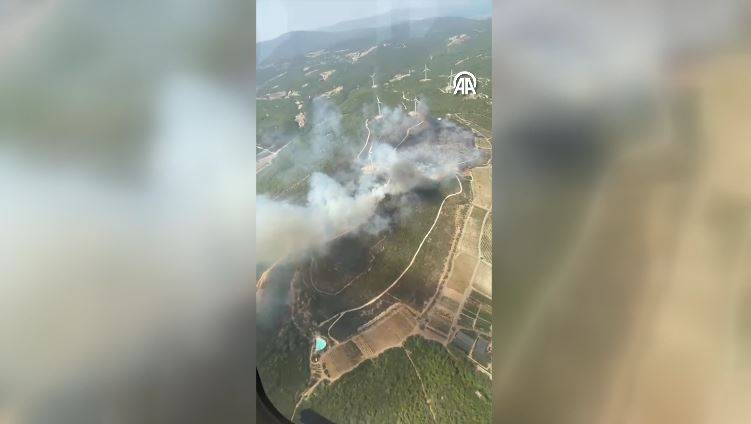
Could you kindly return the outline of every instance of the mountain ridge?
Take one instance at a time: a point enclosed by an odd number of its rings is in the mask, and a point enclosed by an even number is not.
[[[272,60],[291,59],[309,52],[324,49],[329,49],[336,45],[359,39],[371,38],[376,43],[389,41],[404,35],[426,34],[433,28],[448,25],[464,26],[491,18],[476,19],[461,17],[434,17],[425,19],[411,20],[374,28],[365,28],[337,31],[305,30],[288,32],[274,39],[257,43],[256,50],[257,63],[262,64]]]

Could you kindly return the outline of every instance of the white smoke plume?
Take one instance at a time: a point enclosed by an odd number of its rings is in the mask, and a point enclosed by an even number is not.
[[[372,149],[366,149],[358,161],[353,161],[333,177],[320,173],[313,173],[310,179],[310,187],[305,205],[299,205],[261,195],[257,197],[256,231],[256,249],[259,263],[272,262],[283,256],[303,252],[309,249],[323,246],[332,239],[348,231],[364,230],[370,232],[378,232],[388,227],[388,219],[376,215],[377,205],[388,195],[396,196],[409,192],[417,187],[437,183],[459,171],[462,165],[475,161],[480,157],[472,142],[472,134],[468,131],[459,129],[451,124],[435,120],[432,124],[424,123],[427,129],[414,135],[414,140],[398,149],[388,143],[375,140]],[[385,121],[379,121],[380,134],[399,134],[403,137],[408,126],[415,124],[415,120],[398,109],[384,108],[384,116],[389,118]],[[334,113],[333,121],[339,122],[335,112],[329,104],[326,108],[328,114]],[[325,143],[325,138],[316,138],[312,144]]]

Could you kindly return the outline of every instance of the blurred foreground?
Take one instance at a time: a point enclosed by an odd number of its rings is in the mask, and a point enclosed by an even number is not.
[[[652,2],[623,8],[601,5],[581,10],[508,6],[504,25],[495,18],[494,58],[508,48],[507,58],[498,64],[507,78],[495,100],[508,94],[494,123],[500,158],[494,196],[499,224],[494,224],[494,312],[494,417],[498,423],[751,423],[751,126],[751,43],[748,5],[740,2],[696,2],[692,5]],[[540,47],[546,44],[556,46],[541,54]]]
[[[253,305],[251,295],[254,173],[252,88],[252,30],[253,4],[229,1],[142,1],[41,0],[0,2],[0,362],[0,424],[49,423],[250,422],[254,416]]]

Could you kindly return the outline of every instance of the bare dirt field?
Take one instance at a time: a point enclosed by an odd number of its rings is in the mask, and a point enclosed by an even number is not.
[[[364,360],[380,355],[384,351],[390,348],[400,346],[413,332],[417,323],[415,315],[405,306],[399,303],[361,333],[350,340],[332,347],[321,356],[321,362],[327,373],[327,377],[332,380],[351,370]]]
[[[389,348],[400,346],[405,339],[412,333],[416,325],[416,318],[412,312],[404,306],[400,305],[395,308],[395,310],[363,332],[352,339],[366,356],[378,355]]]
[[[474,195],[473,204],[484,209],[489,210],[492,205],[492,184],[491,180],[492,176],[492,168],[488,166],[486,167],[480,167],[472,169],[471,173],[472,175],[472,187]]]
[[[463,253],[459,253],[455,258],[447,283],[447,287],[456,290],[463,294],[467,287],[469,286],[477,259],[469,254]]]
[[[490,297],[492,296],[492,271],[491,266],[483,261],[480,261],[475,276],[472,286],[474,289],[487,296]]]
[[[349,341],[337,345],[331,348],[321,356],[321,363],[325,371],[325,375],[332,380],[337,378],[343,374],[349,371],[359,364],[363,357],[362,353],[353,341]]]
[[[476,256],[480,235],[482,223],[486,212],[486,210],[478,207],[473,206],[463,232],[459,247],[459,251]]]
[[[446,287],[445,286],[441,293],[443,295],[442,296],[446,297],[461,303],[463,301],[464,297],[464,293],[461,293],[453,289]]]

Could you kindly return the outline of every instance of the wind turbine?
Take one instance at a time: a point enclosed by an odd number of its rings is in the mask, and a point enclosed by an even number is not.
[[[381,102],[377,95],[376,97],[377,99],[378,112],[378,116],[381,116]]]
[[[408,102],[411,100],[407,98],[406,97],[404,91],[402,91],[402,100],[404,100],[400,103],[403,105],[405,111],[409,110],[408,109],[405,103],[404,103],[405,101]]]
[[[424,68],[424,72],[425,78],[423,79],[427,80],[427,72],[431,69],[427,68],[427,66],[425,63]]]
[[[416,114],[417,102],[418,104],[418,99],[415,95],[414,102],[414,111]]]
[[[371,76],[370,74],[370,76],[372,80],[372,88],[376,88],[377,87],[375,83],[375,79],[374,79],[376,75],[375,71]]]
[[[453,79],[454,75],[453,68],[451,68],[448,83],[446,89],[445,88],[446,92],[450,92],[452,87]]]

